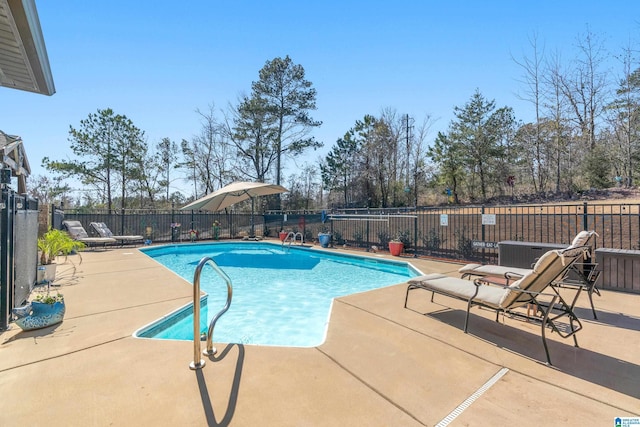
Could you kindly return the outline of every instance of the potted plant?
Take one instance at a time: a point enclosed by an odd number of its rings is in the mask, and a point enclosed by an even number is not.
[[[33,300],[24,306],[15,308],[12,311],[16,318],[15,322],[22,330],[30,330],[42,328],[62,322],[66,310],[63,295],[59,293],[52,295],[50,292],[50,284],[47,282],[47,291],[42,293],[38,293]]]
[[[322,248],[328,248],[331,242],[332,234],[325,228],[323,228],[318,234],[318,240]]]
[[[395,238],[391,240],[390,240],[388,244],[389,250],[392,256],[399,256],[402,252],[404,248],[404,243],[400,240],[396,238]]]
[[[69,234],[64,231],[56,229],[49,229],[43,236],[38,239],[38,249],[40,252],[40,264],[44,272],[43,277],[38,280],[40,282],[52,282],[55,278],[56,265],[54,262],[56,257],[60,255],[66,256],[86,247],[84,243],[73,239]]]
[[[388,245],[390,253],[394,256],[398,256],[404,251],[411,246],[411,235],[410,231],[407,230],[403,231],[398,231],[395,238],[391,239]]]
[[[214,240],[218,240],[219,239],[220,225],[219,221],[217,220],[215,220],[212,225],[212,235]]]
[[[279,239],[283,242],[287,237],[289,233],[289,232],[282,230],[279,233]]]

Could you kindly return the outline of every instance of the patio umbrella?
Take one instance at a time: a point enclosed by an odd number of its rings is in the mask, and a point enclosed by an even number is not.
[[[216,212],[240,202],[251,198],[252,203],[251,226],[251,235],[254,236],[254,199],[257,197],[287,192],[287,189],[279,185],[256,182],[234,182],[187,205],[181,208],[181,210],[207,210]]]

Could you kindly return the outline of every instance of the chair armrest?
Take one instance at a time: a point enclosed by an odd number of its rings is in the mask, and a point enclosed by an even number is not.
[[[505,271],[504,276],[507,280],[507,281],[512,280],[516,280],[520,279],[525,276],[524,275],[516,272],[506,272]]]
[[[484,276],[474,279],[473,284],[478,288],[481,286],[491,286],[493,287],[504,288],[509,286],[501,283],[496,283],[489,280],[487,276]]]
[[[560,288],[571,288],[575,289],[579,288],[583,288],[586,286],[583,282],[565,278],[564,279],[555,281],[552,282],[551,285]]]

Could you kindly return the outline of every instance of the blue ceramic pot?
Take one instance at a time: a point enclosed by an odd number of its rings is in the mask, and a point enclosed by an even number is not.
[[[329,233],[319,233],[318,235],[318,239],[321,246],[321,247],[325,248],[329,247],[329,245],[331,241],[331,234]]]
[[[33,301],[28,306],[16,308],[12,311],[18,318],[15,322],[22,330],[32,330],[47,327],[62,322],[65,312],[65,306],[64,302],[56,302],[53,304],[49,304]]]

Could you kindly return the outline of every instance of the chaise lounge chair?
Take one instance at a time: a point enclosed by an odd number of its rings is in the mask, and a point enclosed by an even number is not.
[[[600,274],[594,261],[593,241],[598,234],[594,231],[581,231],[574,238],[571,244],[566,249],[584,246],[589,246],[589,252],[584,262],[577,262],[572,265],[571,274],[566,274],[563,278],[556,280],[558,285],[567,287],[582,286],[587,292],[591,307],[594,319],[598,319],[592,297],[593,292],[600,296],[600,291],[596,288],[596,282]],[[504,278],[507,285],[512,281],[519,279],[531,271],[531,269],[506,266],[490,265],[485,265],[472,263],[464,266],[458,270],[462,278],[477,277],[499,277]]]
[[[80,241],[84,243],[88,246],[98,246],[100,245],[105,246],[108,244],[112,244],[116,243],[116,239],[112,238],[104,237],[89,237],[86,231],[82,225],[79,221],[71,220],[64,220],[62,223],[64,227],[74,240]]]
[[[573,312],[573,308],[583,287],[577,287],[574,297],[570,303],[562,297],[554,281],[565,274],[574,263],[582,259],[588,251],[587,245],[563,250],[552,250],[542,255],[531,270],[522,277],[507,286],[492,284],[483,278],[478,278],[473,281],[437,274],[424,275],[409,280],[405,298],[406,309],[410,290],[418,289],[432,291],[431,302],[436,293],[468,302],[463,330],[467,334],[470,310],[474,305],[496,311],[496,322],[501,312],[530,320],[541,321],[541,336],[548,365],[552,365],[545,335],[547,326],[563,338],[573,337],[575,346],[579,347],[575,335],[583,326]],[[522,310],[514,310],[528,305],[533,304],[542,317],[530,316]],[[568,319],[569,325],[557,321],[562,318]],[[551,292],[543,293],[549,287]]]
[[[141,235],[114,235],[104,222],[91,222],[90,226],[100,237],[117,239],[123,246],[126,243],[143,242],[141,241],[145,238]]]

